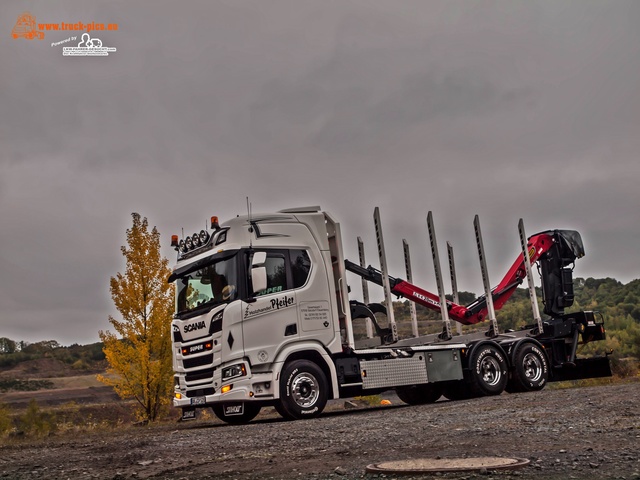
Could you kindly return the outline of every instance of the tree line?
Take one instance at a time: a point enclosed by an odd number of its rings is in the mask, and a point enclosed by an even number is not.
[[[138,418],[145,421],[154,421],[166,411],[171,402],[172,380],[171,337],[171,322],[173,307],[173,286],[165,282],[170,273],[167,259],[160,255],[160,235],[155,226],[150,230],[147,219],[134,212],[132,227],[126,231],[127,245],[120,248],[125,260],[125,271],[111,278],[110,285],[111,296],[120,315],[119,319],[108,317],[114,331],[99,331],[101,342],[83,347],[78,345],[63,348],[54,339],[30,344],[0,337],[0,367],[30,359],[48,355],[74,365],[106,359],[108,376],[98,376],[100,380],[109,385],[122,397],[136,400]],[[566,311],[597,310],[605,321],[608,340],[587,345],[583,353],[588,354],[613,350],[613,362],[619,373],[635,374],[640,356],[640,279],[624,284],[614,279],[576,278],[574,285],[575,301],[573,307]],[[516,330],[533,323],[528,291],[518,287],[510,300],[496,315],[502,332],[508,329]],[[401,337],[412,335],[409,300],[392,302]],[[440,315],[420,305],[415,305],[421,334],[438,332]],[[470,292],[459,292],[459,302],[465,305],[475,301],[476,295]],[[633,368],[625,373],[619,368],[624,358],[633,359]],[[474,326],[464,326],[464,330],[488,328],[485,323]],[[537,288],[539,302],[542,297],[541,291]]]

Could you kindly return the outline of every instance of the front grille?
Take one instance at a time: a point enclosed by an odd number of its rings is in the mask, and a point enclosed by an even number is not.
[[[211,365],[213,362],[213,354],[214,353],[210,354],[192,358],[184,358],[182,361],[185,368],[192,368],[205,365]]]
[[[207,379],[211,379],[213,377],[213,373],[214,369],[210,368],[212,369],[207,369],[201,370],[191,373],[187,373],[185,377],[186,382],[190,383],[195,381]]]
[[[202,388],[204,389],[191,390],[186,392],[187,397],[190,398],[202,396],[211,395],[215,393],[215,389],[213,388]]]

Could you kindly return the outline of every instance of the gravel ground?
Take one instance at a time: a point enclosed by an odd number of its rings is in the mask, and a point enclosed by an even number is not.
[[[336,402],[320,418],[294,422],[284,422],[269,410],[247,426],[228,426],[215,420],[149,427],[128,427],[119,431],[97,432],[64,437],[59,434],[44,441],[14,440],[0,447],[0,478],[23,479],[93,478],[108,479],[147,478],[187,479],[204,478],[227,479],[329,479],[394,478],[398,475],[366,474],[367,464],[417,458],[516,457],[530,460],[530,464],[518,470],[415,475],[402,478],[589,479],[640,479],[640,418],[638,414],[640,382],[626,384],[516,394],[454,402],[445,401],[423,406],[404,406],[393,396],[393,406],[344,410],[343,401]]]

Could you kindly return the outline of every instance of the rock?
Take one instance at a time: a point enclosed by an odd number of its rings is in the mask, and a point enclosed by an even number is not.
[[[347,472],[344,468],[340,467],[336,467],[334,471],[337,475],[339,475],[343,476],[347,474]]]

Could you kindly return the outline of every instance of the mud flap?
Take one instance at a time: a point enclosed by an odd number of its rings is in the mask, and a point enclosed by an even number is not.
[[[240,415],[244,415],[244,405],[243,401],[238,403],[230,403],[224,404],[223,409],[223,413],[225,417]]]
[[[182,421],[195,420],[196,418],[196,409],[192,407],[185,407],[183,408],[182,409],[182,415],[181,419]]]
[[[552,376],[548,381],[557,381],[576,380],[588,378],[593,378],[608,377],[612,376],[609,358],[605,357],[600,357],[584,359],[577,359],[574,366],[570,366],[566,363],[563,367],[553,369]]]

